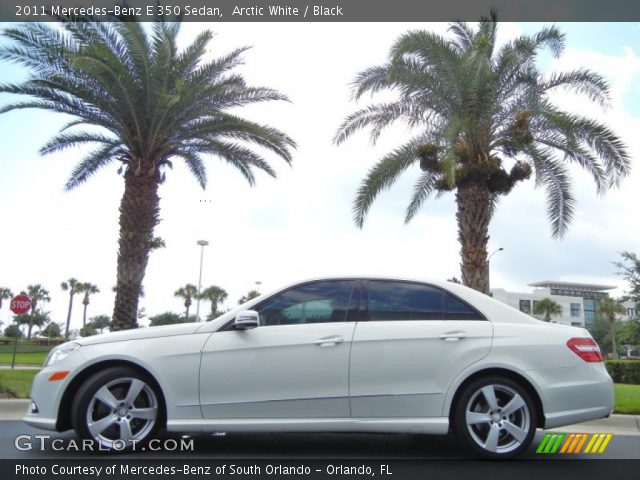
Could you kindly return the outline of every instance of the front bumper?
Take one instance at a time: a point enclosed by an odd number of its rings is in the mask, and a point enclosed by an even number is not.
[[[64,392],[71,381],[73,376],[72,373],[62,380],[56,381],[49,381],[49,377],[55,372],[65,370],[70,370],[70,368],[65,368],[64,360],[49,367],[44,367],[34,378],[32,385],[30,397],[32,402],[29,406],[25,415],[22,419],[26,424],[39,429],[53,431],[58,431],[57,422],[60,405]],[[33,407],[33,403],[37,407],[34,411]]]

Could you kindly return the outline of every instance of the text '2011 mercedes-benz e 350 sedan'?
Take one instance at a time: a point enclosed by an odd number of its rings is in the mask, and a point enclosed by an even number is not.
[[[585,329],[539,321],[471,289],[454,283],[375,278],[337,278],[304,281],[252,300],[210,322],[143,328],[83,338],[55,348],[34,380],[29,411],[23,419],[30,425],[59,432],[73,428],[81,437],[94,440],[104,449],[149,440],[160,427],[170,431],[371,432],[446,434],[451,430],[473,453],[492,458],[510,458],[526,450],[537,428],[550,428],[608,416],[613,408],[612,381],[604,366],[598,346]]]

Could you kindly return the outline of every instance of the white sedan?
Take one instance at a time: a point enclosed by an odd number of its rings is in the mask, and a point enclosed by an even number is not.
[[[609,416],[613,406],[613,387],[597,345],[585,329],[542,322],[464,286],[447,282],[345,277],[304,281],[254,299],[210,322],[143,328],[83,338],[54,348],[33,383],[30,407],[23,421],[38,428],[61,431],[73,428],[81,437],[98,442],[100,448],[114,448],[150,440],[160,427],[174,432],[259,431],[282,432],[385,432],[444,435],[452,430],[473,453],[492,458],[510,458],[524,451],[530,444],[537,428],[551,428]]]

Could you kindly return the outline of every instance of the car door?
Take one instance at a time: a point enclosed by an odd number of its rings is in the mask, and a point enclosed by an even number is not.
[[[350,392],[352,416],[357,417],[441,417],[444,397],[454,377],[465,368],[488,354],[492,338],[492,325],[483,316],[470,306],[450,293],[436,287],[413,282],[372,280],[365,283],[365,293],[368,300],[364,321],[358,321],[353,339],[350,366]]]
[[[274,418],[349,417],[348,378],[349,352],[355,326],[353,315],[357,310],[359,299],[355,280],[331,280],[305,283],[278,293],[254,306],[260,317],[260,326],[250,330],[233,330],[229,328],[212,334],[203,349],[200,374],[200,401],[204,418]]]

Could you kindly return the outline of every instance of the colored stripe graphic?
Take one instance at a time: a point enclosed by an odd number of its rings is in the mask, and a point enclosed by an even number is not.
[[[575,450],[570,451],[570,453],[580,453],[582,448],[589,436],[589,434],[583,433],[585,434],[580,434],[581,438],[576,446]]]
[[[536,451],[539,454],[577,454],[583,452],[583,446],[587,443],[583,453],[602,454],[613,437],[612,433],[598,433],[591,435],[587,433],[575,433],[567,434],[566,433],[546,433]]]
[[[606,437],[602,444],[600,450],[597,452],[601,454],[605,452],[605,450],[613,436],[613,434],[609,434],[611,433],[607,434],[606,433]]]
[[[551,454],[556,453],[561,444],[562,440],[565,438],[566,434],[562,433],[550,433],[546,434],[536,452],[537,453]]]

